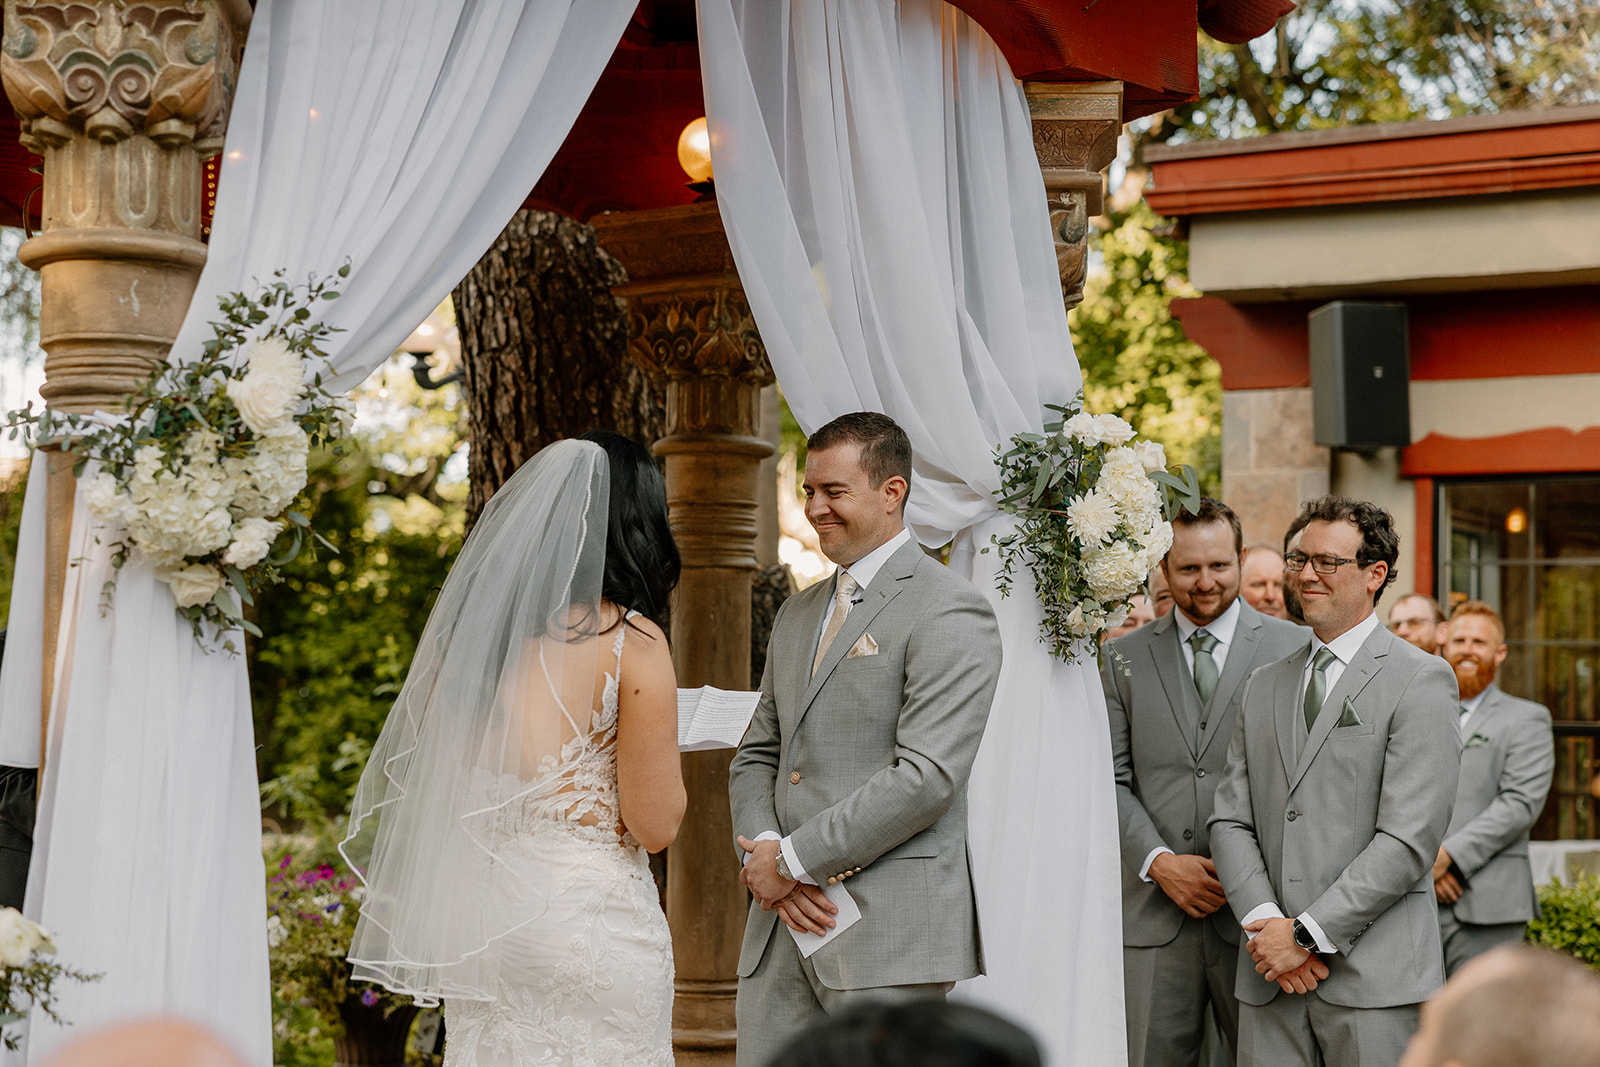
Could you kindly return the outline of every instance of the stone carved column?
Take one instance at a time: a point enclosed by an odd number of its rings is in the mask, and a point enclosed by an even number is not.
[[[23,244],[18,258],[41,273],[41,343],[46,353],[44,397],[51,408],[73,412],[111,409],[165,357],[187,310],[206,253],[201,237],[202,163],[220,150],[251,10],[247,0],[5,0],[0,80],[20,122],[22,145],[44,159],[41,233]],[[75,486],[70,455],[51,456],[49,471],[43,715],[47,720]]]
[[[667,432],[654,451],[665,458],[669,511],[685,568],[672,615],[673,654],[680,686],[750,689],[751,592],[756,554],[760,462],[774,450],[760,434],[761,388],[775,380],[737,277],[715,203],[699,203],[676,208],[603,216],[593,220],[602,246],[625,266],[631,281],[613,290],[630,302],[630,342],[635,359],[666,382]],[[668,853],[667,906],[677,970],[674,1038],[679,1066],[733,1063],[735,972],[749,898],[737,878],[727,789],[730,752],[689,753],[681,757],[690,804],[683,828]]]
[[[1122,124],[1122,82],[1026,83],[1025,90],[1031,115],[1035,148],[1050,205],[1050,220],[1065,301],[1069,309],[1081,302],[1088,258],[1088,219],[1103,212],[1103,169],[1113,161]]]

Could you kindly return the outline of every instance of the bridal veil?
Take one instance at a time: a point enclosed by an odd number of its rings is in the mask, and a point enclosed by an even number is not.
[[[530,812],[573,819],[563,796],[586,749],[596,695],[609,476],[605,453],[594,443],[572,440],[550,445],[523,466],[489,501],[440,591],[407,677],[358,784],[342,854],[365,882],[366,895],[350,951],[355,976],[432,1004],[441,998],[491,1000],[501,965],[496,943],[539,917],[563,874],[558,868],[511,857],[526,844]]]

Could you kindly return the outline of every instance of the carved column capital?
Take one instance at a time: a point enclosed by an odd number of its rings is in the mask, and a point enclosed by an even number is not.
[[[206,253],[201,238],[201,160],[221,150],[250,9],[242,0],[4,0],[4,37],[0,44],[0,80],[19,119],[22,145],[43,157],[42,232],[23,245],[18,258],[42,274],[41,342],[46,352],[44,398],[55,408],[72,411],[114,408],[167,354],[188,307]]]
[[[23,146],[40,155],[82,134],[107,145],[142,134],[169,148],[195,142],[203,157],[219,152],[237,75],[239,46],[233,22],[218,0],[183,0],[179,3],[54,0],[5,0],[4,44],[0,44],[0,77],[21,124]]]
[[[1080,302],[1087,265],[1088,218],[1103,212],[1103,169],[1113,161],[1122,125],[1122,82],[1069,83],[1032,83],[1025,86],[1032,121],[1034,144],[1050,205],[1050,219],[1065,300],[1069,308]]]

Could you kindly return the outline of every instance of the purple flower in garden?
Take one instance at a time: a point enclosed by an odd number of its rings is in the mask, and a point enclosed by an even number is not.
[[[331,880],[337,875],[332,865],[324,864],[317,869],[315,881]]]
[[[366,989],[361,995],[361,1002],[366,1006],[370,1007],[376,1004],[379,998],[377,993],[371,989]]]
[[[282,858],[279,864],[279,870],[287,869],[291,864],[291,856],[287,852]]]
[[[326,907],[325,911],[331,914],[341,907],[341,902],[334,902]]]

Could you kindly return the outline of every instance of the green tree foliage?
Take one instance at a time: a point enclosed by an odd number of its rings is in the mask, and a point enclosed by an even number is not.
[[[1201,476],[1202,490],[1215,496],[1220,490],[1220,369],[1198,345],[1188,340],[1168,310],[1171,297],[1195,295],[1187,280],[1187,243],[1168,236],[1156,227],[1157,216],[1141,199],[1127,211],[1112,214],[1110,227],[1098,233],[1095,244],[1105,268],[1091,273],[1085,287],[1085,300],[1071,315],[1072,338],[1085,380],[1085,404],[1090,411],[1121,415],[1141,433],[1165,445],[1170,462],[1191,464]]]
[[[447,462],[464,447],[464,410],[453,386],[436,394],[420,391],[394,363],[357,398],[364,412],[377,408],[383,428],[358,433],[344,456],[314,455],[306,488],[316,527],[340,551],[303,554],[285,568],[285,582],[258,595],[257,622],[266,636],[250,642],[251,682],[264,801],[270,814],[319,833],[342,816],[382,723],[403,682],[428,612],[462,541],[466,490],[464,464],[454,480],[445,477]]]

